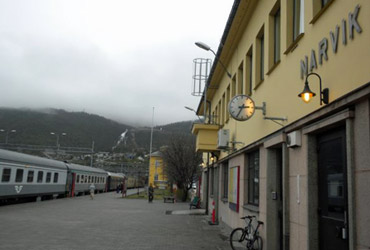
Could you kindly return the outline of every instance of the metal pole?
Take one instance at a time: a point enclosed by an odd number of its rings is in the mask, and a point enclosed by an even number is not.
[[[57,153],[59,150],[59,134],[56,134],[57,138],[56,144],[57,148]]]
[[[8,144],[8,137],[9,131],[6,132],[6,137],[5,144]]]
[[[93,159],[94,145],[94,141],[92,141],[91,157],[90,166],[93,167]]]
[[[154,109],[155,109],[153,106],[152,117],[152,122],[151,131],[150,146],[149,161],[149,167],[148,171],[149,171],[148,173],[150,174],[150,163],[152,151],[152,147],[153,135],[154,119]],[[150,184],[150,180],[148,180],[149,185]]]

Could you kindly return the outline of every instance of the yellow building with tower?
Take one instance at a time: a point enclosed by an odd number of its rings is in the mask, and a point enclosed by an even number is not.
[[[370,215],[368,208],[370,204],[370,0],[235,0],[223,33],[209,77],[196,113],[207,117],[204,124],[193,124],[192,132],[197,136],[196,144],[198,152],[203,152],[204,160],[203,182],[201,198],[209,212],[215,207],[216,221],[232,228],[244,226],[244,221],[239,218],[246,215],[254,215],[265,224],[259,230],[266,250],[327,249],[370,249],[369,229]],[[197,42],[198,47],[207,50],[213,50],[202,42]]]
[[[160,151],[156,151],[158,152],[153,152],[150,157],[149,182],[148,180],[150,186],[151,185],[156,188],[163,189],[167,187],[168,180],[166,175],[164,171],[164,164],[162,154]]]

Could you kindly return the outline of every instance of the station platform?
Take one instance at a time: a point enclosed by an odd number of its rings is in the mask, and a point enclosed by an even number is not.
[[[89,196],[85,196],[5,206],[0,207],[0,219],[1,223],[0,236],[0,250],[18,250],[22,249],[35,250],[117,250],[121,249],[130,250],[162,250],[169,249],[200,250],[210,249],[223,250],[230,249],[227,232],[220,226],[212,226],[208,224],[209,217],[204,215],[204,211],[199,210],[197,214],[189,213],[189,203],[163,203],[163,200],[156,200],[152,203],[142,199],[121,198],[121,194],[112,192],[95,195],[95,199],[91,200]]]

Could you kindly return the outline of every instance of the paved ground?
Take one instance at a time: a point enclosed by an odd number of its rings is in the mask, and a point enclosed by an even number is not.
[[[169,214],[169,211],[175,211],[188,210],[188,204],[177,203],[173,204],[157,200],[150,204],[146,200],[132,199],[122,199],[120,194],[113,193],[98,194],[93,201],[88,196],[61,199],[49,201],[20,204],[0,207],[0,250],[7,250],[23,249],[34,250],[38,249],[47,250],[117,250],[121,249],[130,250],[142,250],[146,249],[157,250],[173,249],[186,250],[214,249],[223,250],[230,249],[227,237],[227,232],[219,226],[211,226],[207,224],[208,218],[204,215],[182,215]]]

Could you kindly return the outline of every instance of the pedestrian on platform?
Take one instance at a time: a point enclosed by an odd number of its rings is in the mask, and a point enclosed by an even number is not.
[[[124,179],[122,183],[122,197],[126,197],[127,195],[127,190],[126,179]]]
[[[154,198],[154,189],[152,185],[151,183],[148,189],[148,198],[149,202],[153,202],[152,201]]]
[[[95,189],[95,185],[92,183],[89,188],[90,192],[90,197],[93,201],[94,197]]]

